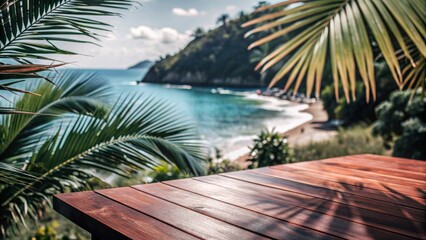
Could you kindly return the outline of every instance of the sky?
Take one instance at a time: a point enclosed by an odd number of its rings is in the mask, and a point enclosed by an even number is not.
[[[232,17],[236,17],[240,11],[251,12],[259,0],[138,0],[142,5],[127,11],[123,12],[123,18],[105,18],[102,20],[115,26],[112,33],[110,34],[99,43],[101,47],[90,45],[73,44],[65,47],[83,54],[85,56],[64,56],[59,59],[72,63],[69,67],[86,68],[98,68],[121,69],[126,68],[143,60],[158,60],[160,56],[176,53],[185,46],[192,39],[190,35],[197,27],[201,27],[205,29],[211,29],[217,26],[217,18],[222,14],[227,13]],[[277,1],[268,1],[273,3]]]

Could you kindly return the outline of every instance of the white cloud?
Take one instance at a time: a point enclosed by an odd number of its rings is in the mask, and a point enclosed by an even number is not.
[[[115,41],[117,39],[117,35],[114,33],[110,32],[106,34],[106,39],[104,40],[109,41]]]
[[[155,40],[158,36],[157,32],[152,29],[152,28],[145,26],[142,25],[135,28],[131,28],[130,31],[132,38],[139,39],[146,39]]]
[[[226,12],[231,13],[233,13],[237,11],[238,7],[234,5],[228,5],[226,8]]]
[[[153,28],[143,25],[129,29],[131,34],[128,34],[127,38],[120,41],[116,41],[116,46],[113,52],[105,52],[105,50],[95,56],[107,55],[105,56],[116,56],[114,61],[122,61],[118,59],[125,59],[124,62],[136,62],[142,59],[147,59],[154,60],[167,54],[173,54],[184,48],[192,38],[191,35],[191,31],[185,31],[185,33],[178,32],[177,30],[169,27],[159,28]]]
[[[142,25],[134,28],[131,28],[130,31],[131,38],[136,39],[141,39],[154,41],[169,44],[177,42],[187,42],[190,38],[189,34],[180,33],[176,30],[172,28],[166,27],[157,29],[153,29],[147,26]]]
[[[200,12],[196,9],[194,8],[190,8],[186,10],[181,8],[173,8],[172,11],[173,14],[180,16],[193,16],[204,15],[205,13],[204,11]]]

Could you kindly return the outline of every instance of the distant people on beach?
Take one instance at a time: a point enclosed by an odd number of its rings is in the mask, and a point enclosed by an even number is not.
[[[276,88],[269,89],[269,88],[263,91],[259,89],[255,90],[257,95],[265,96],[278,97],[276,98],[297,102],[310,103],[314,103],[318,100],[314,97],[308,97],[304,95],[306,94],[295,92],[287,91]]]

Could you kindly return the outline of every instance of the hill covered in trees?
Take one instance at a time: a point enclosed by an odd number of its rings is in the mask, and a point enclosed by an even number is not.
[[[243,13],[236,19],[228,21],[229,16],[225,15],[221,16],[218,20],[222,25],[205,33],[202,29],[198,29],[193,33],[194,39],[182,50],[174,55],[166,57],[155,63],[143,80],[143,82],[193,85],[204,86],[250,87],[259,87],[268,85],[258,73],[254,71],[254,60],[258,51],[248,51],[247,48],[253,40],[243,38],[248,29],[246,28],[241,28],[241,24],[248,20],[250,16]]]
[[[129,67],[128,69],[141,69],[150,68],[154,63],[152,61],[144,60],[142,61],[141,61]]]

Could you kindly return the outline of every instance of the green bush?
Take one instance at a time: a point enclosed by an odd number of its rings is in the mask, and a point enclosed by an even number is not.
[[[254,141],[254,145],[251,149],[250,153],[250,157],[247,161],[251,163],[248,167],[250,169],[261,167],[271,166],[281,164],[289,163],[293,162],[292,154],[290,153],[290,149],[288,145],[286,137],[284,137],[280,134],[273,130],[271,131],[267,130],[262,132]]]
[[[218,159],[222,159],[222,155],[219,149],[215,148],[215,156],[208,159],[209,164],[207,174],[209,175],[218,174],[222,173],[235,171],[242,170],[241,166],[237,163],[226,159],[218,161]]]
[[[350,103],[346,102],[343,91],[340,89],[339,93],[340,99],[336,101],[334,85],[330,80],[328,85],[324,87],[321,93],[321,98],[324,104],[324,108],[327,112],[329,119],[337,119],[342,121],[345,126],[349,126],[361,123],[373,123],[377,118],[375,112],[375,108],[381,103],[389,98],[391,92],[397,89],[396,85],[392,82],[394,81],[385,63],[375,63],[375,70],[377,78],[377,97],[374,102],[371,96],[369,102],[366,101],[366,93],[362,81],[357,81],[356,88],[356,100],[351,99]]]
[[[27,228],[23,227],[20,235],[15,237],[11,237],[10,240],[20,240],[24,239],[33,240],[90,240],[90,234],[70,221],[64,217],[53,211],[50,211],[48,219],[41,221],[34,225],[30,224]]]
[[[173,165],[166,163],[162,164],[162,165],[155,167],[153,171],[148,174],[149,177],[151,177],[153,182],[158,182],[172,180],[186,178],[190,177],[190,175],[186,174],[181,171],[174,165]]]
[[[379,154],[381,155],[385,153],[385,149],[383,146],[383,141],[379,138],[372,136],[370,129],[363,126],[358,126],[348,129],[340,129],[337,135],[330,140],[315,142],[305,145],[297,146],[293,149],[295,161],[305,161],[322,159],[355,154],[364,154],[368,153],[373,154]]]
[[[50,224],[44,225],[38,228],[38,229],[34,235],[34,236],[29,239],[31,240],[58,240],[57,233],[56,229],[59,227],[59,223],[56,221],[52,221]]]
[[[381,136],[384,141],[386,147],[391,148],[393,147],[393,154],[394,156],[425,160],[426,160],[426,151],[425,147],[426,139],[426,97],[422,97],[417,93],[410,103],[410,97],[413,95],[411,91],[402,92],[400,91],[396,91],[391,94],[389,101],[384,102],[376,108],[376,113],[379,119],[374,123],[373,134]]]
[[[143,171],[134,171],[129,175],[125,177],[118,177],[113,181],[112,186],[115,187],[119,187],[132,185],[143,184],[148,184],[154,182],[158,182],[186,178],[190,177],[190,174],[186,174],[181,171],[175,166],[165,162],[160,165],[151,170],[152,169],[147,169]]]
[[[234,162],[226,159],[219,162],[210,164],[208,170],[208,175],[218,174],[222,173],[231,172],[235,171],[242,170],[240,166]]]

